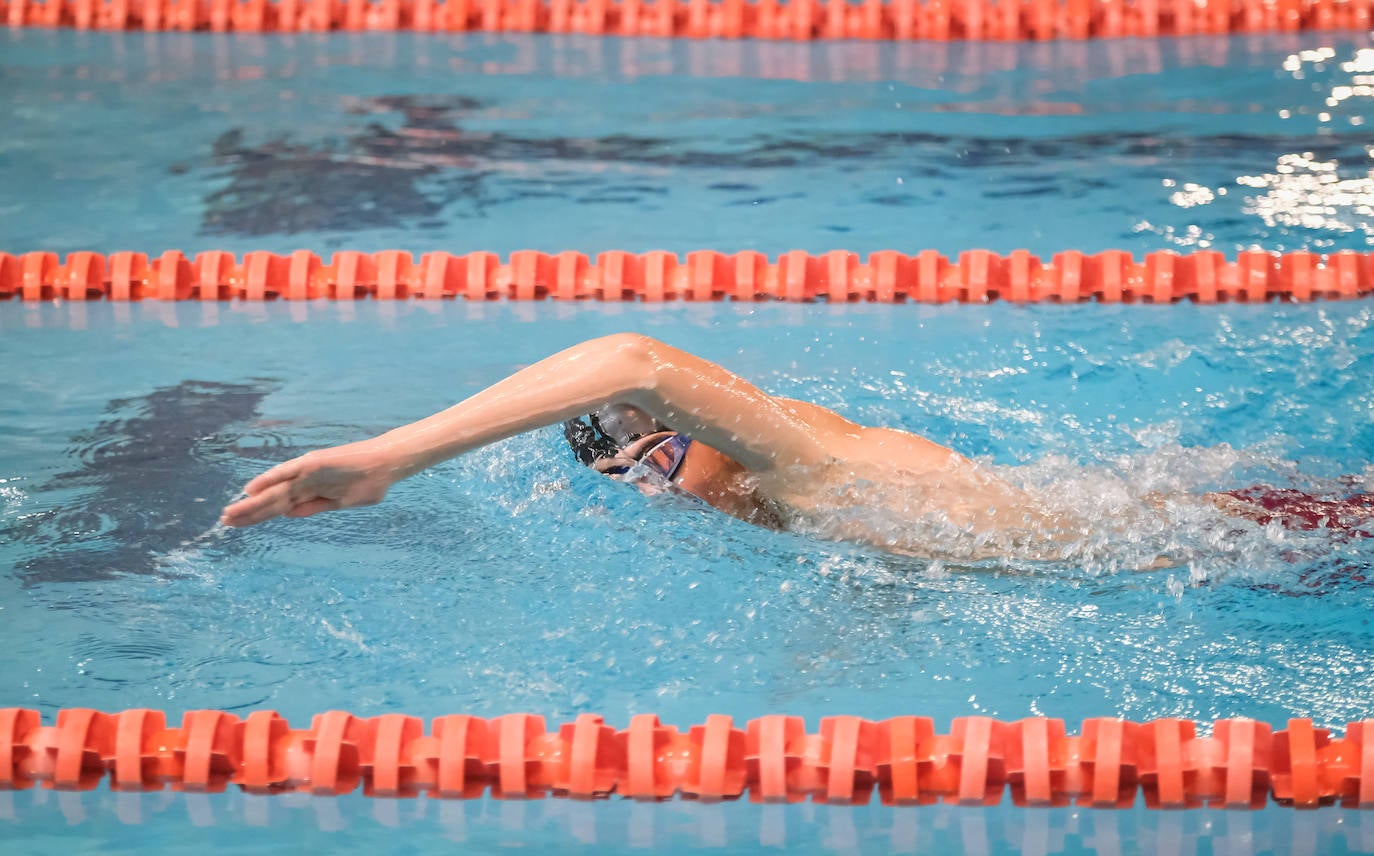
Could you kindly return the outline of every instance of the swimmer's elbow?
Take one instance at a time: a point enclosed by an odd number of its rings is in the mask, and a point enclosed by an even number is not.
[[[630,332],[621,332],[607,335],[587,341],[586,345],[625,360],[644,360],[653,358],[657,350],[664,347],[663,343],[645,334]]]
[[[663,364],[662,353],[666,346],[654,338],[638,333],[625,332],[608,335],[587,342],[586,346],[595,352],[619,381],[616,385],[622,387],[625,392],[654,389]]]

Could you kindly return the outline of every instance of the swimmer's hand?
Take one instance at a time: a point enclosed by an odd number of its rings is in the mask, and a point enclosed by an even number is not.
[[[283,463],[256,477],[245,486],[246,497],[226,507],[219,520],[225,525],[239,527],[255,525],[279,517],[307,517],[323,511],[372,505],[381,501],[392,484],[409,473],[395,467],[386,445],[371,440],[315,451]]]

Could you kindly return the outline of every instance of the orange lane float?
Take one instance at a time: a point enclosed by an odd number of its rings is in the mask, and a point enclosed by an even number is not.
[[[1248,250],[1229,260],[1215,250],[1183,255],[1161,250],[1137,259],[1125,251],[1061,252],[1046,261],[1019,249],[1004,257],[985,250],[968,250],[951,259],[930,249],[911,256],[894,251],[878,251],[866,257],[840,250],[815,255],[793,250],[773,260],[754,250],[731,254],[702,250],[681,257],[661,250],[639,254],[609,250],[592,258],[576,252],[514,251],[505,262],[489,251],[460,255],[433,251],[418,258],[400,251],[334,253],[329,261],[303,249],[288,255],[249,251],[240,259],[225,251],[206,251],[190,259],[174,249],[160,254],[71,252],[64,261],[53,252],[0,253],[0,300],[217,301],[407,299],[663,301],[720,301],[985,303],[990,302],[1132,303],[1305,301],[1359,298],[1374,293],[1374,254],[1343,251],[1324,256],[1302,251],[1279,254]]]
[[[200,30],[244,32],[310,32],[340,30],[411,30],[425,32],[539,32],[698,38],[962,40],[1018,40],[1370,29],[1372,0],[974,0],[603,0],[255,0],[0,0],[0,20],[12,27],[67,27],[110,30]]]
[[[88,709],[61,709],[54,724],[44,725],[37,710],[0,708],[0,789],[92,790],[106,780],[112,790],[218,792],[233,787],[252,793],[363,794],[378,797],[534,799],[544,798],[666,800],[797,802],[868,804],[875,789],[884,805],[994,805],[1009,796],[1017,806],[1127,808],[1142,798],[1147,808],[1261,808],[1265,806],[1374,808],[1374,720],[1349,723],[1341,739],[1301,718],[1280,729],[1247,719],[1217,720],[1205,737],[1193,721],[1169,719],[1140,723],[1110,718],[1085,719],[1078,735],[1068,735],[1063,720],[1031,718],[1009,723],[985,717],[956,718],[948,733],[936,733],[932,719],[908,715],[875,722],[853,716],[828,716],[810,733],[800,717],[768,715],[739,726],[722,714],[682,731],[643,713],[621,731],[590,713],[550,730],[541,715],[513,714],[487,719],[463,715],[441,716],[430,722],[397,713],[363,719],[339,710],[316,715],[308,728],[297,729],[273,711],[257,711],[244,718],[222,711],[187,711],[176,728],[161,711],[138,709],[112,714]]]

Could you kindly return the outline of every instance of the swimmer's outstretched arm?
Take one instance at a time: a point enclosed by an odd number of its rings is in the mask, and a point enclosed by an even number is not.
[[[447,410],[365,441],[315,451],[272,468],[244,486],[247,497],[223,509],[221,523],[245,527],[281,516],[305,517],[322,511],[377,504],[392,484],[444,460],[532,429],[580,416],[613,402],[635,405],[666,424],[725,453],[753,471],[763,471],[779,465],[816,465],[827,460],[827,435],[854,426],[829,411],[776,398],[713,363],[639,334],[618,334],[585,342],[531,365]]]

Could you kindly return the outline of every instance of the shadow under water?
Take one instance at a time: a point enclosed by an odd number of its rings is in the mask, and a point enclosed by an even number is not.
[[[112,400],[106,410],[111,415],[89,430],[70,438],[68,452],[80,462],[79,468],[56,475],[37,490],[73,497],[53,508],[28,516],[1,533],[4,539],[29,544],[31,556],[18,562],[15,570],[27,584],[100,580],[127,573],[144,574],[158,572],[159,558],[202,537],[216,525],[226,486],[238,483],[233,461],[246,451],[243,442],[251,431],[245,427],[259,418],[260,403],[277,385],[263,378],[249,383],[223,383],[188,380],[138,397]]]

